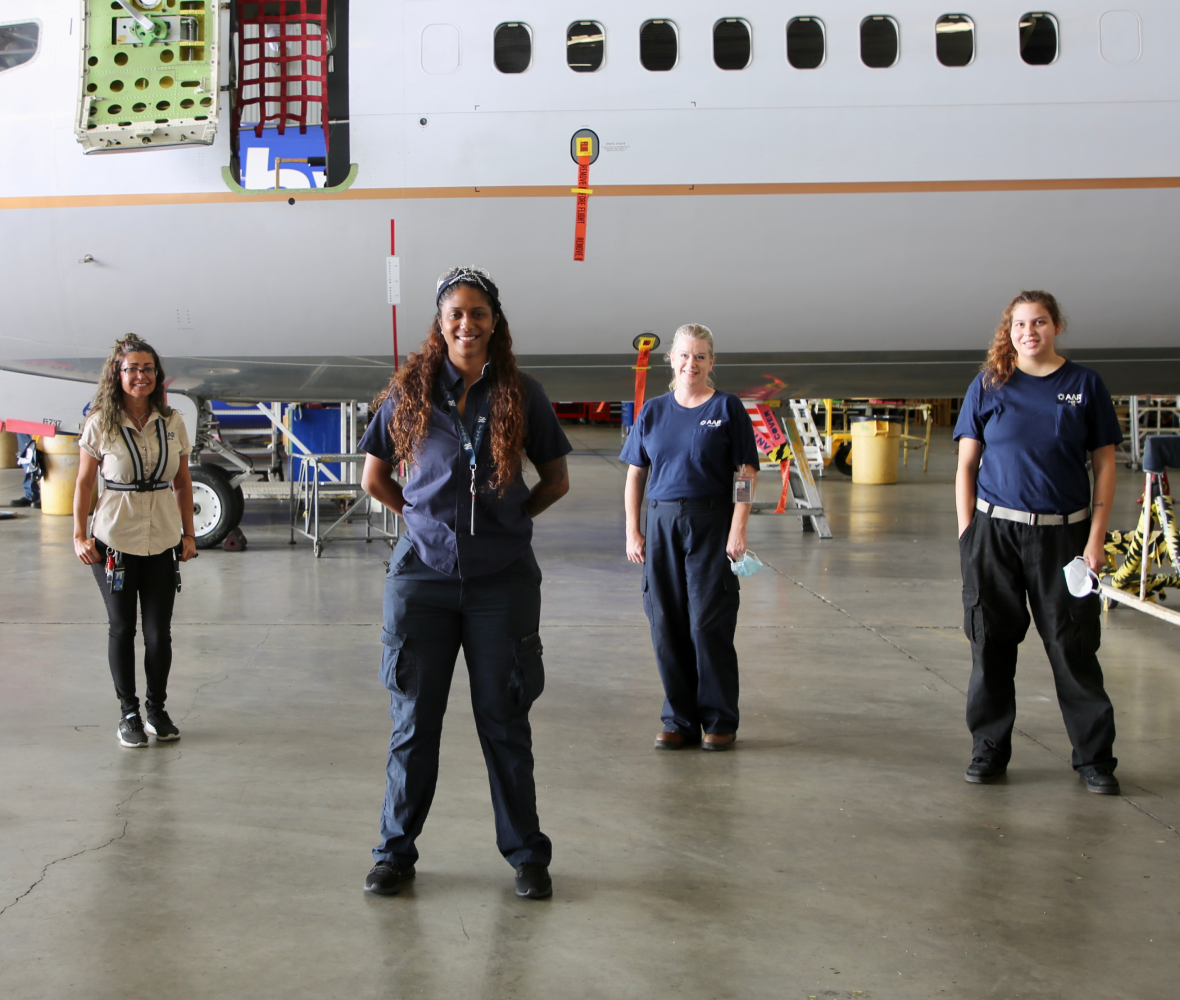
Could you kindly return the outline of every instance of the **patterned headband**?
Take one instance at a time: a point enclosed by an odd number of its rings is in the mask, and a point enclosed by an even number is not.
[[[452,268],[443,273],[438,280],[436,287],[436,307],[440,304],[444,294],[457,284],[465,284],[477,286],[488,295],[494,308],[498,311],[500,306],[498,289],[490,274],[482,268],[464,266]]]

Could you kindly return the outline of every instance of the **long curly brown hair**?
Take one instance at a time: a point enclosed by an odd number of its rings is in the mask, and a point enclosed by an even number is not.
[[[520,474],[526,428],[524,383],[513,353],[509,324],[503,312],[482,287],[466,282],[458,282],[477,289],[487,297],[498,318],[488,345],[490,389],[489,440],[494,470],[489,480],[491,487],[501,496]],[[375,409],[392,395],[395,402],[388,428],[397,456],[413,462],[418,447],[426,436],[433,403],[433,387],[448,352],[437,313],[426,337],[417,352],[412,353],[372,404]]]
[[[1060,332],[1064,332],[1066,324],[1056,298],[1050,293],[1040,290],[1027,290],[1019,293],[1007,306],[996,329],[986,360],[980,370],[984,373],[983,384],[985,389],[996,389],[1004,385],[1015,371],[1018,353],[1011,339],[1012,315],[1017,306],[1023,304],[1036,304],[1044,307]]]
[[[158,354],[149,344],[133,333],[129,333],[117,340],[104,364],[99,378],[97,391],[90,405],[89,419],[98,419],[103,440],[111,439],[122,421],[125,411],[120,369],[125,356],[132,353],[151,353],[156,371],[155,385],[149,397],[149,406],[167,419],[173,411],[166,403],[165,373]]]

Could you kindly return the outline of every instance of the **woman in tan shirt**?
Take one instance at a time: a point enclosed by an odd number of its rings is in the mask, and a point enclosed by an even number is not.
[[[74,548],[80,560],[91,567],[107,607],[109,622],[108,659],[122,713],[117,735],[123,747],[145,747],[149,732],[159,741],[177,740],[181,734],[164,709],[171,654],[170,622],[179,582],[178,563],[196,556],[192,488],[187,457],[192,450],[180,414],[165,404],[164,373],[157,353],[135,334],[119,338],[107,360],[80,441],[80,463],[74,503]],[[140,715],[135,682],[134,644],[138,603],[142,613],[145,653],[146,723]],[[105,482],[89,532],[86,525],[98,474]]]

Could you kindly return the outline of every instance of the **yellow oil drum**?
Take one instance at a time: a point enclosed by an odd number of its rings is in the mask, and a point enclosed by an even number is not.
[[[0,469],[10,469],[17,468],[17,440],[15,434],[7,431],[0,431]]]
[[[39,446],[45,457],[45,471],[41,484],[41,508],[44,515],[72,515],[76,481],[79,467],[79,435],[59,435],[41,438]]]
[[[899,422],[877,418],[854,419],[851,425],[852,455],[852,481],[858,484],[892,484],[898,481],[901,429]]]

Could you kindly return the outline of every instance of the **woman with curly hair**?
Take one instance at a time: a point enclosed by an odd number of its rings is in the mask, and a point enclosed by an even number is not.
[[[541,385],[517,369],[509,328],[495,283],[485,270],[463,267],[444,272],[436,287],[436,315],[418,352],[412,353],[375,403],[379,408],[358,447],[367,454],[361,482],[368,494],[403,517],[407,529],[391,555],[385,588],[381,679],[391,696],[392,729],[380,842],[364,886],[367,892],[390,896],[415,873],[416,845],[435,791],[442,723],[457,655],[462,647],[470,679],[473,713],[490,780],[498,848],[516,871],[516,894],[530,899],[551,896],[549,838],[539,829],[528,711],[545,684],[539,628],[541,573],[531,548],[532,519],[568,492],[566,458],[571,449]],[[540,482],[530,490],[521,475],[525,455],[540,474]],[[399,460],[411,467],[404,488],[392,477]]]
[[[106,360],[80,441],[80,462],[73,506],[75,551],[81,562],[91,567],[107,608],[109,623],[108,659],[122,713],[117,735],[123,747],[147,747],[147,733],[162,742],[177,740],[180,734],[164,707],[172,658],[170,624],[180,576],[177,563],[196,556],[192,486],[187,457],[192,451],[180,413],[167,406],[162,364],[154,348],[132,333],[119,339]],[[142,615],[145,653],[146,721],[140,716],[135,677],[135,644],[137,604]],[[89,531],[86,525],[99,472],[105,483]]]
[[[959,446],[956,498],[963,583],[964,627],[972,649],[973,666],[967,698],[967,722],[973,738],[973,758],[964,776],[971,783],[987,783],[1004,776],[1009,762],[1016,709],[1014,682],[1018,647],[1030,623],[1029,605],[1052,668],[1059,702],[1073,750],[1072,764],[1091,793],[1117,794],[1114,714],[1096,654],[1100,641],[1099,596],[1074,597],[1062,569],[1079,556],[1093,573],[1103,566],[1105,536],[1115,490],[1115,446],[1123,439],[1109,392],[1097,372],[1062,358],[1055,346],[1066,325],[1056,299],[1045,291],[1025,291],[1016,296],[1004,311],[985,364],[967,392],[954,434]],[[1093,469],[1093,485],[1087,470],[1087,456]]]

